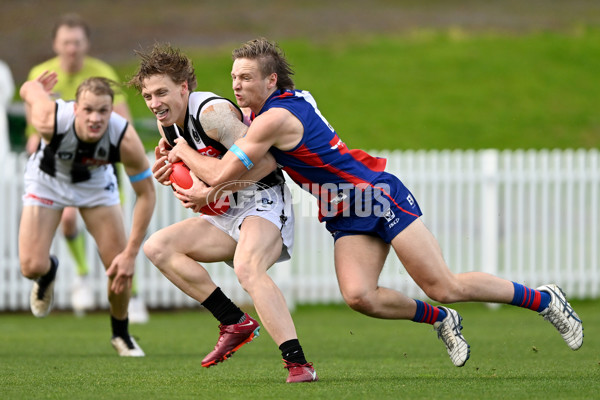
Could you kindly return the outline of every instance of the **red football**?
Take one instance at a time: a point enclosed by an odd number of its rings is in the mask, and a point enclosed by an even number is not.
[[[200,212],[207,215],[219,215],[223,214],[229,210],[230,206],[230,200],[227,198],[222,198],[216,202],[210,203],[200,209]],[[217,203],[221,203],[218,206]]]
[[[175,183],[184,189],[188,189],[192,187],[193,183],[189,168],[181,161],[172,164],[172,171],[169,180]],[[226,212],[230,207],[230,199],[226,198],[227,199],[219,199],[219,201],[208,204],[206,206],[202,207],[200,211],[204,214],[209,215],[220,215]]]
[[[172,170],[171,174],[169,178],[170,181],[175,183],[184,189],[188,189],[192,187],[193,183],[192,179],[190,175],[190,171],[188,167],[181,161],[172,164]]]

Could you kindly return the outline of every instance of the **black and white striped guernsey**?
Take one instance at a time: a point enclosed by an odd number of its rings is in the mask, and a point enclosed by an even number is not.
[[[184,130],[181,130],[175,125],[162,128],[166,139],[171,146],[175,146],[175,139],[181,137],[185,139],[190,147],[204,155],[221,159],[228,150],[224,145],[208,136],[205,132],[200,122],[200,115],[206,107],[215,104],[225,102],[234,105],[240,112],[240,120],[242,120],[241,111],[237,105],[228,99],[221,97],[211,92],[192,92],[189,97],[188,106],[186,113]],[[259,181],[259,185],[249,187],[257,190],[261,190],[266,187],[271,187],[286,182],[281,169],[277,169]]]
[[[104,173],[108,167],[112,169],[111,163],[120,162],[120,145],[128,125],[128,121],[114,112],[111,115],[107,130],[98,142],[92,143],[86,143],[79,139],[75,130],[74,101],[66,102],[60,99],[56,103],[54,131],[51,141],[47,145],[43,142],[34,156],[38,159],[40,169],[47,174],[61,180],[73,183],[88,181],[95,173]]]

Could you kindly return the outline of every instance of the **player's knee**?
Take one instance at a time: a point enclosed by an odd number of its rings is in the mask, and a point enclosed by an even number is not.
[[[62,231],[64,236],[68,238],[75,238],[79,233],[77,223],[77,214],[64,213],[61,221],[61,225]]]
[[[143,251],[145,255],[150,261],[154,263],[155,253],[155,246],[152,239],[151,235],[145,242],[142,247]]]
[[[165,246],[161,244],[159,238],[158,240],[158,235],[154,234],[149,237],[146,241],[143,246],[143,251],[146,256],[154,265],[160,269],[165,260],[166,256]]]
[[[78,229],[76,224],[71,224],[71,225],[62,223],[62,231],[64,236],[68,239],[75,239],[79,233]]]
[[[240,284],[243,288],[247,291],[251,290],[252,288],[260,278],[260,274],[259,269],[256,264],[249,259],[236,259],[234,262],[234,270]]]
[[[372,302],[370,301],[370,297],[367,292],[355,290],[343,290],[342,293],[343,298],[347,305],[354,310],[362,313],[367,314],[371,311],[372,307]]]
[[[41,260],[34,257],[21,256],[20,264],[21,266],[21,272],[23,276],[29,279],[36,279],[45,274],[47,271],[50,264],[49,258]]]
[[[234,264],[234,270],[239,282],[243,288],[247,290],[248,287],[251,286],[253,280],[255,276],[250,265],[247,261],[240,261],[236,260]]]
[[[442,304],[448,304],[453,302],[451,297],[447,291],[441,290],[427,290],[426,292],[425,290],[426,295],[432,300],[436,302],[438,302]]]
[[[422,288],[426,295],[432,300],[444,304],[455,303],[458,299],[451,285],[444,285],[439,283],[435,284],[428,285]]]

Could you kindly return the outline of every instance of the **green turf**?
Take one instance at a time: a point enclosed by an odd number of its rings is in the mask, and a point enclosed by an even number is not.
[[[548,397],[564,399],[590,399],[596,397],[600,388],[600,317],[598,301],[579,301],[573,303],[584,322],[586,336],[583,347],[577,353],[570,350],[550,325],[532,312],[508,306],[495,310],[476,304],[456,305],[465,319],[463,332],[472,347],[471,358],[463,368],[455,368],[429,325],[371,319],[350,310],[345,306],[301,306],[293,315],[307,358],[314,363],[320,378],[319,383],[294,385],[285,384],[286,371],[282,367],[280,353],[265,330],[253,343],[244,347],[228,361],[210,369],[201,368],[200,361],[213,347],[218,333],[216,321],[207,313],[198,311],[152,312],[149,324],[131,326],[131,331],[148,355],[141,359],[119,359],[109,343],[109,319],[105,313],[96,313],[79,319],[68,313],[53,313],[42,321],[27,314],[0,314],[0,399],[80,399],[91,398],[114,399],[288,399],[414,399],[542,399]]]
[[[446,31],[417,31],[399,36],[351,35],[318,43],[300,39],[281,41],[282,46],[296,71],[296,85],[313,93],[323,114],[351,147],[374,149],[444,149],[591,148],[600,146],[600,119],[597,112],[597,96],[600,91],[600,28],[580,26],[561,32],[538,32],[523,34],[468,33],[457,29]],[[229,73],[231,66],[230,52],[238,43],[215,49],[183,49],[194,60],[200,90],[212,91],[231,98],[232,94]],[[152,118],[139,95],[131,90],[129,96],[134,115],[138,118]],[[119,66],[119,74],[130,78],[137,66],[136,61]],[[148,143],[153,143],[152,132],[143,132]]]

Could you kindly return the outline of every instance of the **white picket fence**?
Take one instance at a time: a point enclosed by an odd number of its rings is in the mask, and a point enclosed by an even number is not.
[[[506,151],[484,150],[480,151],[415,151],[371,152],[388,159],[387,170],[399,176],[416,197],[424,213],[423,219],[438,239],[450,268],[455,272],[484,271],[535,287],[543,283],[556,282],[573,298],[598,298],[600,290],[600,263],[598,247],[600,243],[600,166],[598,150]],[[341,302],[333,265],[333,240],[323,226],[317,222],[315,200],[289,180],[295,204],[296,224],[294,253],[291,261],[278,264],[271,269],[271,276],[282,289],[291,308],[296,304]],[[28,309],[31,283],[20,275],[17,245],[25,155],[11,153],[4,159],[0,180],[0,311]],[[137,260],[136,278],[139,292],[150,308],[192,307],[198,305],[177,289],[140,253]],[[178,204],[170,189],[157,185],[157,206],[148,232],[152,232],[193,215]],[[56,308],[70,308],[70,288],[75,276],[75,269],[60,233],[55,239],[52,250],[61,261],[56,287]],[[425,298],[424,293],[414,284],[392,251],[380,279],[380,285],[397,289],[412,297]],[[250,303],[250,298],[241,288],[231,268],[221,262],[206,266],[214,280],[237,303]],[[107,308],[106,279],[92,239],[88,234],[86,246],[94,281],[93,292],[98,307]],[[124,211],[128,224],[131,217],[133,195],[128,184],[123,184],[126,189]]]

